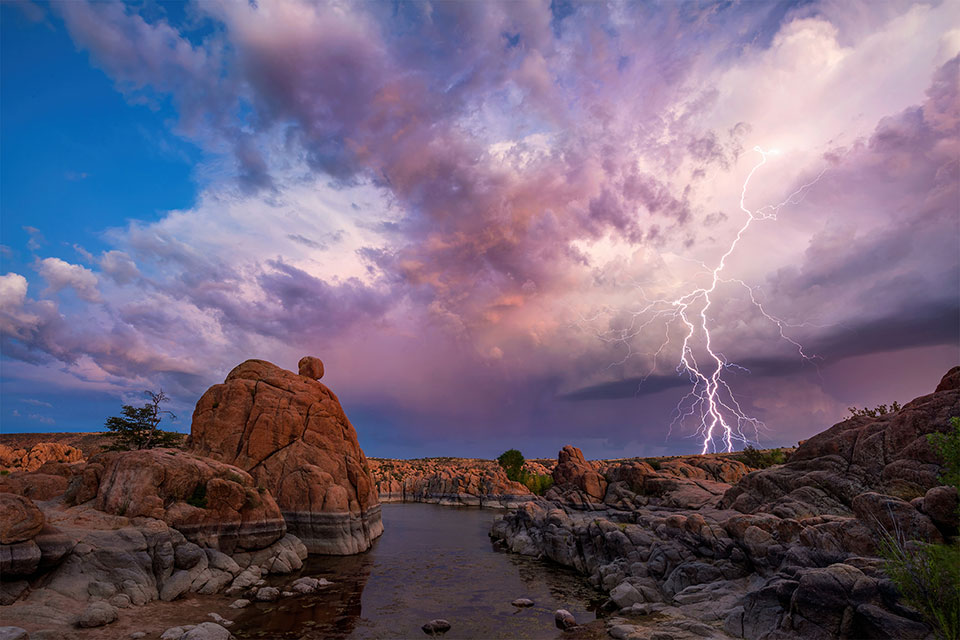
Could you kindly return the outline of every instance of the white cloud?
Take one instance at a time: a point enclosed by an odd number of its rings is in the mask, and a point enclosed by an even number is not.
[[[72,288],[79,298],[88,302],[101,302],[101,296],[98,287],[98,278],[91,270],[85,267],[66,262],[58,258],[51,257],[40,260],[37,264],[37,271],[49,283],[45,293],[55,293],[65,288]]]

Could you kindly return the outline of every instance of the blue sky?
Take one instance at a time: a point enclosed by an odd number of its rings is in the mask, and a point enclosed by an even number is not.
[[[4,269],[24,269],[33,259],[33,252],[23,250],[30,238],[25,225],[41,230],[47,252],[73,261],[78,258],[74,243],[96,254],[106,247],[101,234],[109,227],[123,226],[128,219],[155,220],[171,209],[188,208],[194,201],[198,187],[193,170],[204,154],[189,142],[170,132],[177,115],[167,100],[155,100],[149,104],[130,104],[116,89],[113,81],[90,63],[88,53],[77,50],[60,20],[31,21],[17,6],[5,3],[0,8],[3,97],[0,107],[0,163],[0,204],[4,213],[0,229],[3,244],[18,248],[15,258],[4,256]]]
[[[304,354],[318,355],[371,455],[497,455],[508,441],[529,456],[550,455],[569,442],[595,457],[699,450],[704,436],[697,408],[683,404],[690,377],[680,368],[681,316],[649,311],[650,296],[672,299],[702,280],[736,236],[746,212],[801,192],[773,218],[757,219],[732,257],[710,312],[711,331],[725,358],[749,368],[723,371],[745,412],[767,425],[752,435],[763,444],[790,444],[841,419],[847,406],[907,400],[931,389],[958,357],[957,164],[957,15],[946,2],[626,3],[367,3],[342,6],[286,0],[118,4],[114,3],[0,4],[0,425],[4,431],[93,430],[148,388],[167,390],[184,431],[198,395],[245,358],[264,358],[291,369]],[[744,181],[761,158],[754,146],[773,150],[744,191]],[[702,333],[692,348],[702,363],[711,361]],[[817,357],[806,361],[781,329]],[[764,317],[742,285],[763,303]]]

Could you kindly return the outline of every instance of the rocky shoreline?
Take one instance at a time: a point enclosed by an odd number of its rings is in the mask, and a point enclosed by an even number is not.
[[[932,637],[931,629],[903,602],[877,556],[876,542],[883,531],[899,531],[908,540],[939,541],[957,534],[957,489],[938,485],[939,464],[926,439],[928,432],[946,432],[951,417],[960,415],[960,369],[950,370],[933,394],[915,399],[896,412],[875,417],[861,416],[840,423],[803,443],[787,463],[746,474],[732,486],[696,484],[700,490],[713,495],[697,506],[688,496],[690,485],[665,483],[652,468],[636,461],[598,467],[585,462],[577,449],[566,446],[554,471],[555,486],[545,498],[524,505],[495,522],[490,536],[515,553],[543,557],[578,570],[609,594],[607,628],[614,638],[746,638],[750,640],[863,638],[920,639]]]
[[[316,380],[324,372],[318,358],[303,358],[298,375],[257,359],[242,363],[201,398],[194,416],[191,437],[183,449],[162,448],[98,453],[84,459],[81,449],[60,443],[34,443],[28,448],[0,445],[0,462],[6,467],[0,481],[0,618],[12,628],[0,628],[0,637],[68,637],[77,630],[104,627],[151,603],[218,594],[234,599],[275,599],[320,588],[307,577],[290,585],[289,591],[265,586],[266,576],[296,573],[309,553],[350,554],[366,549],[381,532],[380,507],[366,461],[354,431],[333,392]],[[161,635],[164,639],[209,640],[231,636],[217,619]]]

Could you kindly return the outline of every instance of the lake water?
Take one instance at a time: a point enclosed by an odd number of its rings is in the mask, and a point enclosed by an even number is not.
[[[356,638],[360,639],[427,638],[420,626],[435,618],[447,619],[453,626],[444,638],[557,638],[563,635],[554,625],[554,610],[565,607],[582,623],[597,619],[594,612],[604,598],[578,574],[554,564],[496,550],[487,534],[497,511],[410,503],[383,505],[384,534],[367,553],[347,557],[313,556],[307,561],[300,575],[323,577],[335,583],[318,594],[255,604],[236,617],[232,630],[239,638]],[[519,609],[509,603],[521,597],[535,601],[534,607]],[[286,576],[282,584],[289,584],[293,578]]]

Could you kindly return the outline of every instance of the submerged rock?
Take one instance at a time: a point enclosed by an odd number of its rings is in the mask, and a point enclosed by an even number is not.
[[[451,629],[451,625],[446,619],[435,619],[425,624],[421,627],[424,632],[431,636],[443,634]]]
[[[274,496],[290,531],[301,539],[311,553],[344,555],[365,551],[383,530],[378,499],[367,461],[358,443],[356,433],[333,392],[311,376],[320,372],[315,363],[305,362],[305,372],[312,375],[299,375],[262,360],[248,360],[232,370],[222,384],[214,385],[199,399],[194,412],[191,432],[194,451],[239,467],[247,471]]]

